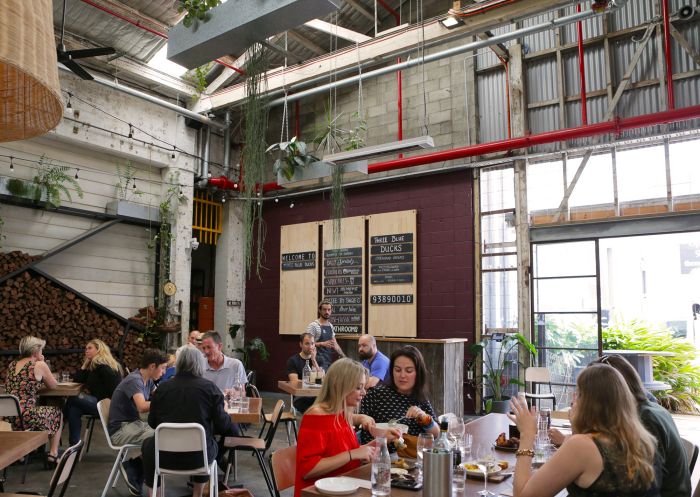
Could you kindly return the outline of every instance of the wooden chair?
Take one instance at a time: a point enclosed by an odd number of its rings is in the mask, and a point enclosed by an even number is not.
[[[286,424],[285,425],[289,446],[292,446],[290,430],[290,424],[293,430],[296,443],[297,435],[297,431],[296,416],[294,412],[290,411],[283,411],[280,421]],[[272,415],[268,413],[266,414],[261,406],[261,414],[263,421],[258,437],[262,437],[265,428],[272,425]],[[259,398],[261,396],[256,386],[249,383],[248,387],[250,391],[250,396]]]
[[[270,455],[269,459],[272,476],[272,480],[274,485],[275,497],[280,497],[280,491],[294,487],[295,483],[296,459],[296,445],[285,448],[279,449]]]
[[[530,392],[528,392],[526,388],[525,396],[526,398],[536,402],[539,410],[540,400],[552,400],[552,411],[556,411],[556,398],[552,391],[551,381],[551,377],[548,369],[544,367],[530,367],[525,370],[525,382],[531,384]],[[549,388],[549,393],[540,393],[540,386],[543,384],[547,384]]]
[[[236,455],[237,451],[245,451],[252,452],[258,460],[263,475],[271,495],[274,497],[273,483],[267,470],[267,466],[264,460],[264,456],[271,446],[277,428],[281,418],[281,414],[285,406],[283,400],[278,400],[272,414],[272,425],[268,431],[264,439],[259,437],[226,437],[224,441],[224,447],[229,449],[229,459],[224,478],[224,482],[228,482],[231,468],[233,467],[234,479],[237,479],[237,470]]]
[[[102,493],[102,497],[105,497],[110,487],[115,487],[119,476],[119,466],[126,458],[130,449],[140,448],[142,444],[127,444],[120,446],[113,444],[108,431],[109,417],[109,412],[111,401],[108,397],[98,402],[97,409],[108,446],[113,450],[118,451],[117,457],[116,457],[109,476]]]
[[[18,398],[13,395],[5,394],[0,395],[0,418],[12,418],[14,417],[18,418],[19,431],[24,431],[23,419],[21,413],[21,408]],[[24,457],[24,470],[22,478],[22,484],[25,484],[28,467],[29,455]],[[6,474],[7,468],[5,468],[0,479],[0,491],[4,491],[4,483],[6,480]]]
[[[681,437],[682,442],[685,450],[689,467],[689,473],[692,475],[696,462],[698,458],[699,450],[698,446],[686,439]]]
[[[51,479],[49,490],[46,497],[63,497],[69,485],[70,480],[76,465],[79,459],[79,455],[82,450],[83,445],[83,441],[78,441],[78,443],[68,448],[61,457]],[[43,495],[35,492],[22,492],[21,494],[7,493],[0,493],[0,497],[19,497],[23,495]]]

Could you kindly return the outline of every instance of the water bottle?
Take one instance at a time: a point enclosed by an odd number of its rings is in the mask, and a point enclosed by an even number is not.
[[[310,381],[311,369],[309,362],[308,358],[302,371],[302,376],[303,384],[309,385]]]
[[[452,444],[449,439],[447,433],[449,424],[447,420],[443,419],[440,423],[440,436],[437,440],[433,445],[433,452],[443,452],[452,453]]]
[[[386,438],[382,437],[376,437],[375,443],[379,450],[375,452],[372,462],[371,473],[372,496],[386,496],[391,494],[391,461],[386,442]]]

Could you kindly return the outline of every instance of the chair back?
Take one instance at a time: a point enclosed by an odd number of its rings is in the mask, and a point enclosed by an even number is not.
[[[285,407],[284,400],[283,402],[280,398],[277,402],[272,412],[271,419],[271,425],[265,437],[265,451],[267,451],[270,447],[274,438],[282,413]]]
[[[80,439],[78,443],[68,448],[61,457],[51,479],[49,491],[46,497],[63,497],[67,488],[83,447],[84,442]],[[60,493],[56,494],[57,490],[60,485]]]
[[[190,474],[201,473],[209,473],[209,466],[207,454],[206,434],[202,425],[195,423],[162,423],[155,429],[155,465],[157,471],[168,472],[167,468],[160,468],[160,461],[159,452],[201,452],[203,457],[202,464],[199,468],[187,471],[177,470],[176,473],[186,473]]]
[[[19,422],[20,430],[23,430],[23,422],[21,414],[21,409],[20,404],[18,398],[13,395],[5,394],[0,395],[0,418],[4,417],[8,418],[13,417],[17,417]]]
[[[261,396],[259,392],[259,391],[255,385],[249,383],[248,382],[247,387],[248,388],[250,393],[250,397],[256,398],[260,398]]]
[[[276,450],[270,457],[270,462],[275,490],[275,497],[279,497],[279,492],[287,489],[293,487],[295,483],[296,461],[296,453],[297,447],[295,445]]]
[[[111,437],[108,430],[109,416],[109,412],[111,403],[111,399],[106,398],[97,402],[97,409],[103,430],[108,443],[109,447],[114,450],[119,450],[120,447],[114,445],[111,440]]]
[[[689,473],[692,475],[698,456],[699,450],[698,446],[686,439],[681,437],[681,440],[686,453],[686,456],[689,467]]]
[[[544,383],[551,383],[551,378],[549,370],[545,367],[530,367],[525,370],[525,382]]]

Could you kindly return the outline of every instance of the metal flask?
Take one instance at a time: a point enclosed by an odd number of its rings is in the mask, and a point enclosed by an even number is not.
[[[452,497],[453,458],[450,452],[441,451],[433,452],[431,449],[424,452],[423,470],[424,474],[423,479],[424,483],[423,494],[428,497]]]

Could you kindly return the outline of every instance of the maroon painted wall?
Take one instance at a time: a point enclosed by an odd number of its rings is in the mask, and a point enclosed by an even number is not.
[[[471,343],[474,338],[474,250],[476,246],[473,237],[472,180],[468,170],[389,182],[346,190],[347,206],[346,217],[416,209],[417,213],[417,229],[418,327],[418,338],[467,338]],[[269,363],[254,362],[253,366],[257,372],[257,383],[260,390],[277,391],[276,381],[286,378],[286,358],[299,351],[298,336],[278,335],[280,228],[280,226],[329,219],[328,194],[294,198],[294,208],[290,208],[290,199],[265,203],[264,213],[267,229],[265,248],[266,259],[263,264],[268,269],[261,272],[262,280],[254,276],[247,281],[246,294],[246,334],[248,338],[259,336],[266,342],[271,354]],[[309,323],[317,317],[310,314]]]

